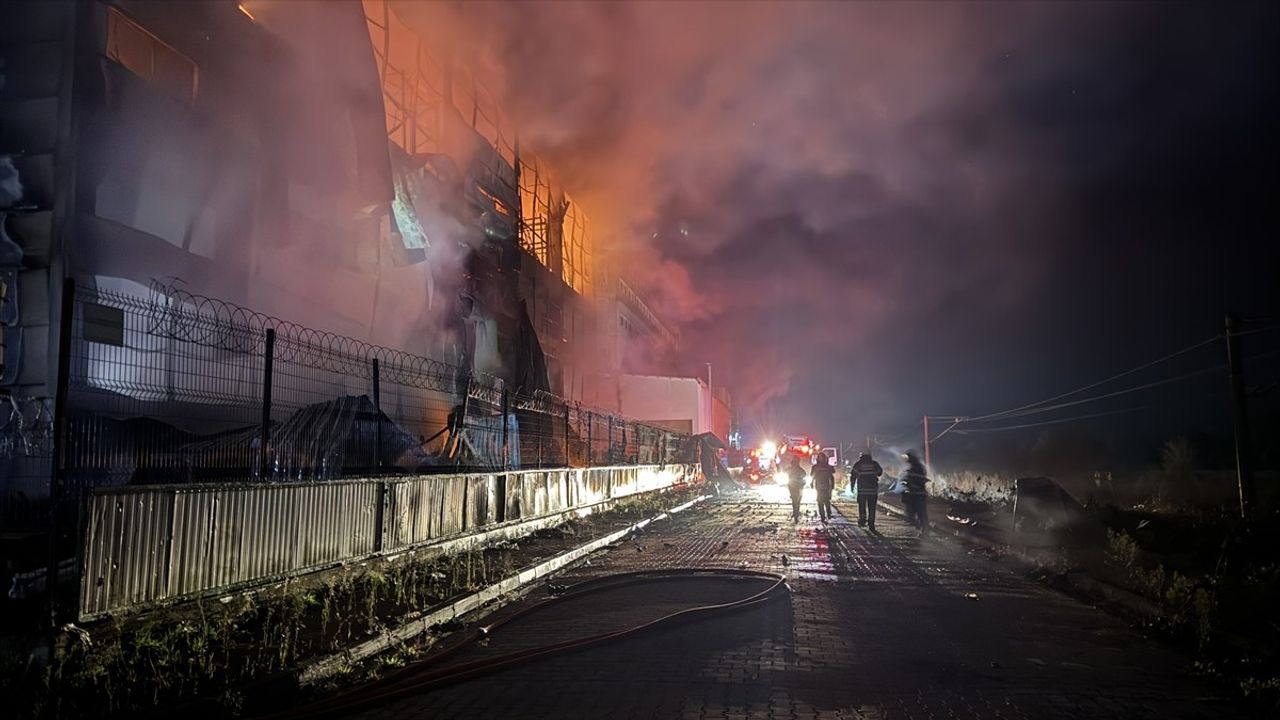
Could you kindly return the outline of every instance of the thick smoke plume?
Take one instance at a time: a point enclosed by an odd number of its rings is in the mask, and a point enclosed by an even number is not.
[[[684,329],[690,367],[709,361],[725,369],[724,379],[753,410],[786,393],[797,375],[813,376],[817,362],[858,360],[867,373],[884,372],[867,353],[855,352],[893,320],[914,320],[962,294],[978,308],[999,308],[1015,300],[1041,263],[1015,249],[1022,240],[1014,228],[992,237],[978,223],[998,211],[1050,202],[1022,183],[1037,161],[1016,127],[988,113],[993,102],[977,83],[1044,21],[1042,14],[1007,5],[1001,34],[984,28],[987,14],[962,5],[538,3],[470,4],[414,6],[420,26],[452,27],[457,48],[498,84],[526,144],[547,155],[608,235],[601,238],[660,310]],[[1026,210],[1018,210],[1006,221],[1015,228]],[[871,392],[869,402],[891,402]]]
[[[1133,4],[937,3],[556,3],[410,3],[403,10],[487,77],[520,129],[522,143],[549,158],[604,232],[599,238],[656,306],[683,330],[686,371],[696,375],[710,361],[747,412],[747,430],[820,432],[829,439],[908,428],[922,413],[991,411],[1103,375],[1198,337],[1228,301],[1258,302],[1258,251],[1224,258],[1205,253],[1204,234],[1228,217],[1240,228],[1262,221],[1254,201],[1270,176],[1253,144],[1275,113],[1274,92],[1253,81],[1275,68],[1276,10],[1259,4],[1221,13]],[[1133,284],[1159,256],[1158,275],[1183,290],[1150,290],[1134,301]],[[1207,261],[1220,279],[1243,273],[1236,284],[1204,280]],[[1191,308],[1177,327],[1166,321],[1172,307]]]

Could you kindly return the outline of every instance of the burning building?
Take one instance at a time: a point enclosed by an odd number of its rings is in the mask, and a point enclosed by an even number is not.
[[[370,345],[394,348],[498,378],[513,390],[544,391],[622,411],[604,380],[623,371],[662,371],[680,342],[603,258],[590,217],[533,149],[521,147],[518,133],[482,81],[422,19],[404,15],[422,10],[382,0],[352,2],[244,0],[58,0],[8,3],[0,11],[3,83],[0,87],[0,167],[3,172],[0,290],[4,293],[2,383],[28,430],[51,420],[57,382],[64,279],[74,278],[81,292],[119,293],[173,303],[177,297],[206,296]],[[49,453],[7,453],[4,496],[37,496],[47,491]],[[99,332],[120,342],[128,366],[145,375],[158,346],[133,343],[117,317],[108,312],[94,319]],[[161,384],[181,384],[184,376],[169,367]]]

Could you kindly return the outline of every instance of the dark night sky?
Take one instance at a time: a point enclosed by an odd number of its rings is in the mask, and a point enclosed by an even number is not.
[[[472,25],[528,143],[550,156],[600,224],[618,229],[601,241],[615,245],[653,300],[683,328],[690,373],[710,361],[744,408],[747,431],[808,430],[832,441],[908,428],[924,413],[981,414],[1044,398],[1123,370],[1220,332],[1224,311],[1274,316],[1280,273],[1269,252],[1280,224],[1276,214],[1280,9],[1276,4],[1126,3],[1068,4],[542,4],[468,9],[489,22]],[[1046,416],[1050,418],[1153,402],[1160,408],[1095,425],[1180,430],[1195,413],[1225,420],[1225,379],[1215,376]],[[1222,362],[1218,344],[1115,385],[1117,389]],[[1280,344],[1279,332],[1248,338],[1255,351]],[[1258,360],[1256,374],[1275,378],[1279,358]]]

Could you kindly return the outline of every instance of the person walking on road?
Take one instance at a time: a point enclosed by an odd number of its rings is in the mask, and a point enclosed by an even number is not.
[[[859,519],[858,523],[860,527],[869,527],[870,531],[875,531],[875,526],[879,485],[879,480],[883,473],[883,467],[872,458],[869,452],[863,451],[852,467],[851,491],[856,490],[859,514]]]
[[[831,499],[834,489],[835,481],[834,468],[830,465],[826,454],[818,454],[814,465],[810,473],[812,477],[817,496],[817,503],[820,521],[825,523],[831,521],[832,511]]]
[[[903,494],[903,501],[906,508],[908,521],[917,526],[921,537],[925,536],[928,530],[927,493],[925,485],[929,482],[926,469],[913,452],[902,454],[907,463],[907,468],[903,479],[905,486]]]
[[[785,472],[788,477],[788,487],[792,503],[793,517],[793,523],[798,523],[800,518],[800,506],[805,480],[806,473],[799,463],[798,456],[789,453]]]

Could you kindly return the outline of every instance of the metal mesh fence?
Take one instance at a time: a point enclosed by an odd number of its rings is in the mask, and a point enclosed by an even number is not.
[[[160,287],[147,298],[92,290],[78,290],[74,304],[65,448],[67,487],[233,480],[306,480],[386,474],[689,462],[679,455],[688,444],[683,435],[574,405],[549,393],[509,391],[500,379],[473,374],[445,363],[295,325],[223,302]]]

